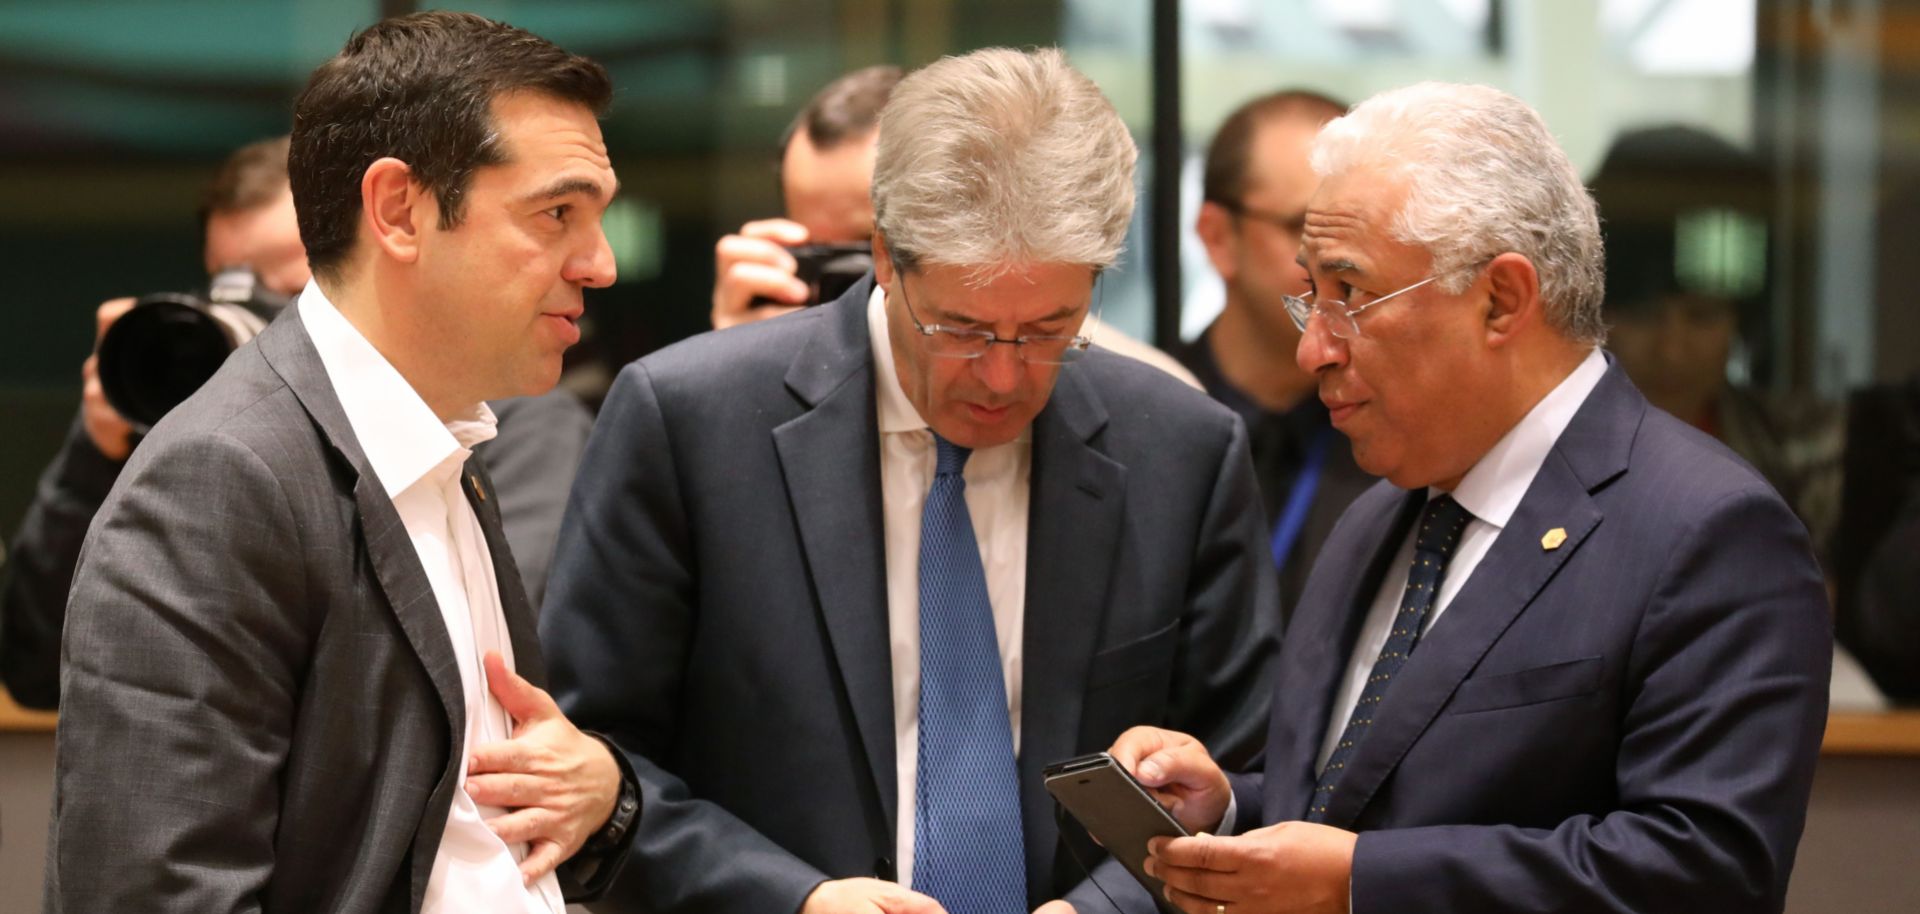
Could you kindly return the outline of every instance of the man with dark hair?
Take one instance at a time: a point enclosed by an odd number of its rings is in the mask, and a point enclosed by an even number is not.
[[[1287,612],[1298,601],[1318,550],[1347,506],[1375,480],[1355,465],[1348,442],[1332,428],[1325,405],[1315,395],[1315,378],[1296,364],[1292,354],[1301,336],[1284,309],[1283,296],[1306,293],[1307,271],[1296,262],[1307,202],[1320,182],[1308,163],[1308,146],[1323,125],[1345,111],[1344,104],[1306,90],[1284,90],[1257,97],[1233,111],[1218,130],[1204,160],[1203,199],[1195,228],[1225,286],[1225,305],[1219,316],[1198,338],[1173,352],[1213,397],[1235,411],[1246,425],[1269,532],[1268,551],[1279,573],[1282,609]]]
[[[812,290],[795,277],[795,261],[786,248],[806,244],[867,242],[873,235],[873,210],[869,195],[880,111],[903,74],[897,66],[864,67],[839,77],[818,92],[796,116],[782,134],[776,172],[786,217],[749,221],[737,233],[725,236],[716,246],[716,272],[712,316],[714,328],[722,328],[795,311],[805,304]],[[756,299],[767,299],[780,304],[755,305]]]
[[[97,359],[90,355],[82,365],[82,409],[60,451],[41,475],[35,496],[9,546],[4,589],[0,589],[0,680],[19,703],[30,708],[56,709],[59,696],[59,641],[70,586],[85,533],[138,441],[133,429],[107,399],[98,376]],[[538,609],[567,495],[592,422],[591,414],[570,391],[557,389],[544,395],[489,401],[499,423],[497,437],[475,448],[497,484],[502,525],[530,599]],[[203,235],[203,258],[208,275],[236,266],[252,270],[263,287],[291,299],[312,277],[299,230],[286,167],[290,138],[285,135],[251,142],[228,156],[205,191],[199,217]],[[97,339],[134,304],[134,298],[118,298],[96,308]]]
[[[205,192],[199,215],[205,241],[204,257],[209,275],[228,266],[245,265],[251,268],[266,287],[284,295],[296,295],[311,276],[299,234],[288,177],[287,162],[290,138],[284,135],[252,142],[235,151],[225,162]]]
[[[782,134],[779,148],[785,152],[796,137],[803,134],[815,149],[827,150],[847,142],[865,138],[877,128],[880,112],[903,74],[900,68],[892,65],[875,65],[847,73],[822,88],[794,118]]]
[[[834,80],[815,95],[789,125],[781,138],[777,176],[788,220],[805,228],[813,242],[866,242],[873,234],[872,207],[868,197],[879,114],[903,73],[897,66],[881,65],[860,69]]]
[[[563,909],[561,885],[587,896],[611,879],[637,807],[632,783],[606,744],[573,728],[548,699],[533,618],[501,530],[495,489],[471,448],[494,433],[486,398],[541,393],[556,382],[564,349],[577,340],[583,289],[613,282],[614,261],[598,222],[616,187],[597,121],[612,91],[601,67],[520,30],[467,14],[432,12],[386,21],[361,32],[315,72],[297,102],[289,165],[298,219],[317,275],[288,310],[145,438],[100,512],[84,548],[68,611],[47,895],[49,911],[136,911],[547,912]]]

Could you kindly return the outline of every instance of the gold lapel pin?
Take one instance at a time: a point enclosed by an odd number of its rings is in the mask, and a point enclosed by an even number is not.
[[[470,475],[469,480],[476,495],[479,500],[484,502],[486,498],[484,490],[477,475]]]
[[[1547,551],[1555,550],[1565,542],[1568,536],[1565,528],[1555,527],[1542,536],[1541,541],[1542,548]]]

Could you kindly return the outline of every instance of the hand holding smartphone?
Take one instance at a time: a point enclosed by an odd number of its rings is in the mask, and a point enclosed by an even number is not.
[[[1103,752],[1050,765],[1042,771],[1045,788],[1088,832],[1133,875],[1164,908],[1162,883],[1144,872],[1148,841],[1155,836],[1180,837],[1189,834],[1110,754]]]

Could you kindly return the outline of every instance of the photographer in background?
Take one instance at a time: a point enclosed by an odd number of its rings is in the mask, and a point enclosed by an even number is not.
[[[61,448],[37,484],[35,496],[9,548],[4,589],[0,591],[0,678],[19,705],[52,710],[59,703],[59,648],[68,590],[86,531],[139,440],[131,423],[112,407],[103,390],[95,354],[82,365],[83,390],[80,414]],[[535,608],[539,605],[566,497],[593,418],[572,394],[558,388],[546,395],[490,402],[499,422],[499,437],[477,448],[498,488],[504,529]],[[291,298],[300,292],[312,276],[299,232],[287,171],[288,136],[251,142],[230,155],[206,190],[201,211],[205,268],[210,276],[228,267],[249,266],[266,290]],[[97,340],[136,303],[133,297],[107,301],[96,308]]]
[[[1297,365],[1295,356],[1301,336],[1285,306],[1285,297],[1306,295],[1311,288],[1306,267],[1298,259],[1307,203],[1320,183],[1307,157],[1313,140],[1325,124],[1347,111],[1347,105],[1311,90],[1289,89],[1261,95],[1237,107],[1222,123],[1205,153],[1201,202],[1195,228],[1223,285],[1224,301],[1220,315],[1195,339],[1171,352],[1200,379],[1209,394],[1240,416],[1246,425],[1268,527],[1270,555],[1279,576],[1283,615],[1298,603],[1320,550],[1349,504],[1376,481],[1357,466],[1347,439],[1336,431],[1317,391],[1317,377]]]
[[[823,259],[836,257],[833,248],[868,245],[874,230],[874,210],[870,195],[878,138],[879,115],[903,72],[896,66],[879,65],[848,72],[821,89],[795,117],[782,137],[777,175],[786,217],[751,221],[717,243],[711,322],[717,330],[791,313],[834,298],[872,265],[869,255],[858,269],[826,267],[826,273],[843,273],[844,283],[802,281],[804,275],[816,273],[818,264],[804,271],[791,250],[805,246]],[[1173,357],[1100,321],[1096,310],[1084,323],[1081,332],[1100,346],[1155,366],[1199,390],[1200,382]]]
[[[897,66],[871,66],[843,75],[818,92],[790,123],[782,137],[776,174],[786,217],[751,221],[716,245],[712,324],[717,330],[795,311],[810,303],[811,288],[795,277],[796,263],[788,248],[804,245],[867,243],[873,235],[874,215],[869,193],[876,151],[878,115],[903,73]]]

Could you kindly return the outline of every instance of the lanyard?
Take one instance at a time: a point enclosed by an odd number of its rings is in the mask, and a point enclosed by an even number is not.
[[[1289,491],[1287,499],[1272,532],[1271,555],[1276,569],[1283,571],[1287,561],[1302,531],[1317,490],[1334,430],[1330,427],[1322,427],[1310,442],[1302,465]]]

